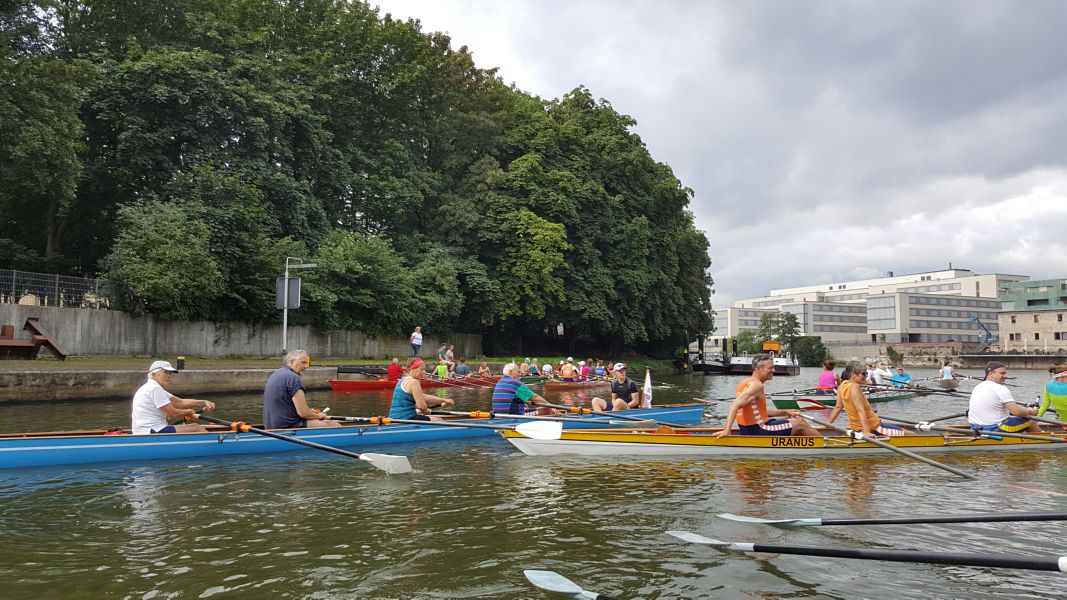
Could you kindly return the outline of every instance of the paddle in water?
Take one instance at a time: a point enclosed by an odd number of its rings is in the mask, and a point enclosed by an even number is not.
[[[998,522],[1046,521],[1067,521],[1067,512],[1037,512],[1035,513],[980,513],[965,515],[940,515],[909,517],[892,517],[857,519],[819,518],[767,519],[727,513],[719,514],[718,517],[729,520],[748,523],[790,526],[839,526],[862,525],[903,524],[932,524],[955,523]]]
[[[936,564],[1067,572],[1067,556],[1031,556],[1012,554],[971,554],[948,552],[838,548],[830,548],[806,546],[772,545],[722,541],[685,531],[667,531],[669,535],[688,542],[719,547],[726,549],[750,553],[765,553],[784,554],[913,563]]]
[[[572,581],[553,571],[535,570],[524,570],[523,573],[532,584],[540,589],[553,593],[568,595],[572,598],[577,599],[600,600],[615,600],[611,597],[583,589]]]
[[[232,422],[204,414],[199,414],[187,418],[191,419],[195,418],[231,428],[234,432],[251,432],[259,435],[334,453],[351,458],[366,461],[389,474],[400,474],[414,472],[406,456],[369,453],[356,453],[294,437],[256,428],[241,422]]]

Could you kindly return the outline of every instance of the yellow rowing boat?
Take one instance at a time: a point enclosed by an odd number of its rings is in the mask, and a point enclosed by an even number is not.
[[[547,455],[576,454],[593,456],[640,455],[653,456],[690,455],[707,455],[729,457],[849,456],[856,455],[892,454],[889,450],[868,442],[857,441],[824,429],[823,435],[810,437],[730,435],[724,438],[713,437],[719,428],[662,428],[656,429],[615,429],[607,430],[573,429],[563,431],[559,439],[533,440],[513,431],[501,431],[502,436],[527,455]],[[926,433],[914,436],[887,437],[878,439],[895,447],[916,453],[1030,450],[1067,450],[1067,431],[1040,434],[1043,439],[993,438],[964,434]]]

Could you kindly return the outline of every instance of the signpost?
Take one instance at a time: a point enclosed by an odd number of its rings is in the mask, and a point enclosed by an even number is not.
[[[287,341],[288,309],[300,307],[300,294],[301,278],[289,278],[289,269],[310,269],[318,266],[314,263],[304,263],[302,258],[294,257],[286,257],[286,261],[283,278],[277,279],[276,290],[276,307],[281,308],[283,312],[282,343],[282,354],[288,352]]]

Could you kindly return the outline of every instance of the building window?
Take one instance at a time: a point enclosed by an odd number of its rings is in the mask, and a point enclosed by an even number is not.
[[[1017,320],[1015,315],[1013,315],[1010,317],[1010,321],[1012,324],[1016,324]]]
[[[1063,316],[1062,314],[1058,314],[1057,317],[1057,321],[1059,322],[1063,322]]]
[[[1037,314],[1033,315],[1033,322],[1035,323],[1039,323],[1039,315],[1035,315]]]
[[[1035,331],[1034,335],[1034,339],[1035,341],[1039,341],[1040,339],[1040,333],[1036,333]]]

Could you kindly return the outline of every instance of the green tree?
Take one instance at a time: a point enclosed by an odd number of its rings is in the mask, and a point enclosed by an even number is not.
[[[736,352],[741,353],[757,353],[761,351],[763,339],[758,335],[756,331],[750,330],[744,330],[732,339],[736,344]]]
[[[758,332],[759,337],[764,341],[776,339],[782,343],[784,351],[795,351],[794,342],[800,337],[801,331],[797,316],[793,313],[777,312],[766,312],[761,317]]]
[[[210,227],[203,222],[203,207],[150,200],[125,207],[118,212],[118,234],[114,248],[104,261],[106,276],[113,286],[118,307],[135,314],[154,313],[165,319],[178,320],[212,317],[212,303],[224,290],[223,276],[210,249]]]
[[[810,367],[821,366],[825,360],[829,357],[829,353],[826,347],[818,336],[800,336],[793,343],[792,349],[796,354],[801,366]]]

